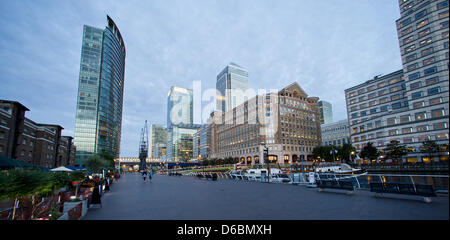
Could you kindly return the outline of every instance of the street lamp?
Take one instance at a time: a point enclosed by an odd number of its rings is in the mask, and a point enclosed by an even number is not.
[[[270,166],[268,158],[268,149],[264,142],[261,142],[260,145],[262,145],[264,149],[263,150],[263,160],[267,165],[267,174],[268,172],[267,182],[269,182],[270,174]]]

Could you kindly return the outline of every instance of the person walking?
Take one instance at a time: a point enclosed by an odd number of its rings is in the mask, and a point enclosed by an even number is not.
[[[147,169],[144,169],[142,173],[143,179],[145,183],[148,174],[147,171]]]
[[[149,173],[148,177],[150,182],[152,182],[153,168],[151,168],[149,172]]]

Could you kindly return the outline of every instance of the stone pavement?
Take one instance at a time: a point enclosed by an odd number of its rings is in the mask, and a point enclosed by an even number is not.
[[[422,202],[420,197],[399,195],[394,197],[375,198],[373,193],[361,190],[352,195],[332,192],[320,192],[316,189],[298,185],[278,184],[273,184],[226,179],[218,179],[218,181],[200,180],[194,177],[184,176],[180,177],[159,175],[154,175],[153,183],[143,182],[141,176],[137,174],[129,174],[121,177],[102,198],[102,208],[90,208],[84,220],[342,220],[449,220],[449,201],[448,196],[433,197],[433,202],[429,204]]]

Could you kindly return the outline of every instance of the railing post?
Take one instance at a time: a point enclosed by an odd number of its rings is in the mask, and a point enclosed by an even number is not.
[[[358,189],[361,189],[359,181],[357,177],[355,177],[356,180],[358,185]]]
[[[413,185],[414,191],[417,192],[414,181],[412,177],[412,175],[410,175],[410,178]]]

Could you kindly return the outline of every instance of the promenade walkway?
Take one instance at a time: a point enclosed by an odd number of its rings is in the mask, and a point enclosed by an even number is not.
[[[111,191],[105,194],[102,199],[103,208],[91,208],[84,220],[220,220],[336,220],[449,220],[449,196],[433,198],[433,202],[429,204],[422,202],[419,197],[398,196],[398,198],[375,198],[373,193],[366,191],[357,191],[353,196],[340,193],[320,192],[316,189],[295,185],[258,183],[238,180],[222,179],[215,181],[200,180],[194,177],[181,176],[181,177],[154,175],[153,183],[144,183],[139,174],[131,174],[122,176],[119,181],[111,186]]]

